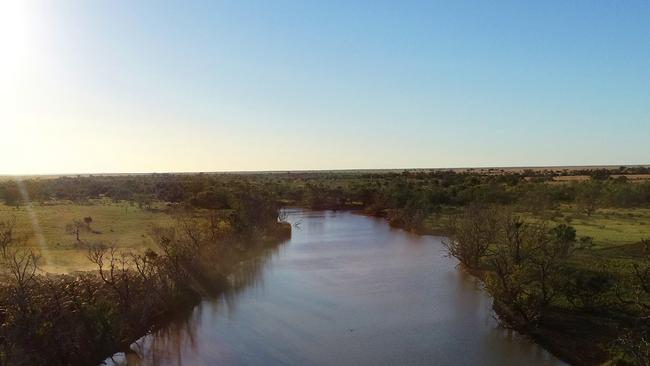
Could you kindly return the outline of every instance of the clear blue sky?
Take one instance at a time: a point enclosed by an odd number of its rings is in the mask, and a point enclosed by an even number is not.
[[[5,27],[6,52],[16,56],[2,67],[9,79],[4,92],[15,97],[2,123],[9,121],[9,142],[0,147],[1,155],[13,157],[0,168],[0,173],[119,172],[507,166],[650,163],[650,1],[388,1],[83,1],[29,1],[3,13],[21,21]]]

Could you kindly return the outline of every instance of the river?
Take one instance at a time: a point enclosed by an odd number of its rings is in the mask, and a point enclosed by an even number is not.
[[[482,291],[474,278],[456,267],[457,261],[446,257],[439,237],[417,235],[389,227],[384,220],[343,212],[291,210],[288,219],[294,226],[292,238],[267,257],[257,269],[255,278],[244,288],[235,294],[202,301],[186,318],[140,340],[132,345],[134,353],[117,355],[112,363],[134,365],[466,365],[560,365],[564,364],[534,343],[512,331],[499,327],[491,308],[491,299]]]

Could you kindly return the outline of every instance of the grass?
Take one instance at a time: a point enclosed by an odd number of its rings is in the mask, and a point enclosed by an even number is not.
[[[564,224],[570,225],[576,229],[576,234],[578,238],[587,236],[593,238],[593,247],[585,249],[576,250],[570,262],[570,266],[574,269],[582,271],[600,271],[620,275],[629,274],[635,264],[643,264],[647,255],[640,243],[641,239],[650,238],[650,208],[602,208],[588,216],[573,205],[562,205],[554,211],[545,215],[551,225]],[[544,219],[539,215],[534,215],[530,213],[523,213],[525,220],[538,221]]]
[[[603,270],[608,272],[625,273],[630,271],[634,263],[641,263],[647,255],[640,243],[641,239],[650,238],[650,208],[607,208],[599,209],[589,216],[579,211],[577,207],[569,205],[564,205],[554,210],[538,215],[528,212],[518,212],[527,221],[532,222],[547,221],[550,226],[561,224],[568,224],[575,228],[578,239],[586,236],[593,238],[593,246],[589,248],[576,250],[571,261],[571,266],[576,269],[589,270]],[[432,215],[425,220],[421,233],[444,235],[447,226],[451,217],[462,212],[459,208],[447,207],[440,212]]]
[[[650,238],[650,208],[613,208],[599,209],[589,216],[581,212],[574,206],[566,205],[559,208],[551,214],[549,220],[551,224],[568,224],[575,228],[578,237],[588,236],[593,238],[594,244],[594,249],[598,249],[635,244],[645,238]],[[525,219],[533,221],[541,220],[541,216],[528,213],[523,214]]]
[[[93,269],[92,265],[86,258],[86,249],[78,243],[74,235],[66,232],[66,225],[76,219],[80,220],[88,216],[92,217],[91,231],[85,230],[81,232],[80,238],[83,242],[108,244],[137,251],[154,246],[147,234],[152,225],[172,225],[172,218],[161,210],[146,211],[125,202],[114,203],[107,199],[96,199],[84,204],[73,203],[68,201],[54,201],[43,204],[34,202],[32,209],[34,216],[37,220],[45,242],[45,247],[41,249],[30,218],[28,210],[24,205],[18,208],[0,205],[0,221],[14,217],[17,221],[17,232],[28,237],[27,245],[41,250],[43,258],[42,268],[48,272],[64,273],[79,270]],[[578,254],[581,262],[593,264],[593,259],[602,258],[609,262],[634,260],[637,256],[636,246],[642,238],[650,238],[650,208],[614,209],[600,209],[588,217],[575,207],[566,205],[560,207],[549,215],[552,224],[568,223],[576,229],[578,237],[588,236],[593,238],[594,245],[592,249]],[[457,208],[448,208],[428,218],[423,226],[427,232],[441,233],[450,214],[458,213]],[[542,218],[531,213],[522,213],[525,219],[534,221]]]
[[[529,212],[518,212],[524,220],[532,222],[548,221],[549,225],[567,224],[574,227],[578,238],[587,236],[593,238],[593,249],[612,249],[620,247],[637,245],[642,239],[650,238],[650,208],[615,208],[599,209],[589,216],[579,211],[575,206],[563,205],[556,210],[548,212],[542,215]],[[451,207],[446,207],[440,212],[429,216],[423,223],[423,232],[444,234],[445,229],[449,222],[451,216],[462,213],[462,209]]]
[[[76,204],[64,201],[50,202],[46,204],[35,203],[32,207],[33,216],[37,220],[44,239],[45,245],[41,247],[29,214],[27,207],[23,206],[17,208],[0,205],[0,221],[15,217],[17,226],[16,230],[18,234],[27,236],[27,246],[39,249],[43,258],[42,269],[47,272],[60,273],[93,269],[92,264],[86,259],[86,249],[77,242],[75,235],[66,232],[66,225],[76,219],[81,220],[85,217],[91,216],[92,220],[90,227],[92,231],[82,230],[80,234],[81,241],[88,243],[103,243],[126,249],[141,250],[155,245],[147,234],[149,229],[153,225],[172,225],[172,218],[164,212],[142,210],[135,206],[131,206],[127,203],[113,203],[109,200],[94,200],[86,204]]]

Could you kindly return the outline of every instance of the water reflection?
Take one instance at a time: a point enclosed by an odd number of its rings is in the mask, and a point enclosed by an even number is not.
[[[439,238],[418,236],[390,228],[384,221],[343,212],[320,212],[295,210],[290,212],[289,221],[302,223],[289,242],[243,266],[232,279],[236,285],[235,290],[216,299],[206,299],[186,317],[153,334],[143,338],[132,346],[133,352],[120,358],[117,363],[128,365],[387,365],[557,365],[562,364],[540,348],[512,331],[498,327],[491,310],[491,299],[481,291],[474,278],[457,269],[453,260],[444,257]]]
[[[280,251],[281,246],[261,244],[251,250],[259,252],[251,259],[240,263],[238,268],[228,277],[230,287],[216,298],[207,298],[186,314],[181,314],[175,319],[171,319],[160,329],[138,340],[131,345],[131,351],[126,353],[119,353],[103,362],[107,365],[119,366],[198,365],[202,363],[186,362],[188,357],[199,350],[197,340],[197,329],[201,323],[216,321],[212,315],[224,311],[231,315],[236,312],[238,294],[248,288],[264,288],[264,280],[261,274],[265,268]]]

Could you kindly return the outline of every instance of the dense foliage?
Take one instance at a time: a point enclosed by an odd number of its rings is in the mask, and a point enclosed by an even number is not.
[[[554,177],[562,177],[564,173],[538,171],[510,172],[495,171],[488,174],[478,174],[471,172],[442,171],[389,173],[332,173],[308,172],[304,173],[196,174],[165,174],[110,176],[86,176],[30,179],[21,181],[8,180],[0,184],[0,196],[7,205],[19,205],[24,199],[23,195],[35,202],[46,202],[53,199],[82,203],[92,198],[109,197],[115,201],[129,201],[141,207],[150,208],[152,202],[159,201],[174,204],[186,203],[195,207],[209,209],[235,209],[237,205],[255,201],[254,205],[279,199],[285,203],[309,207],[334,209],[360,207],[376,213],[389,210],[391,217],[403,226],[416,228],[426,216],[443,206],[464,206],[470,204],[489,204],[516,205],[535,211],[544,210],[559,204],[577,204],[588,215],[599,207],[650,207],[650,181],[632,182],[622,174],[645,173],[648,167],[601,170],[572,171],[573,174],[586,174],[587,180],[563,182],[553,181]],[[241,196],[248,196],[250,200],[242,200]]]

